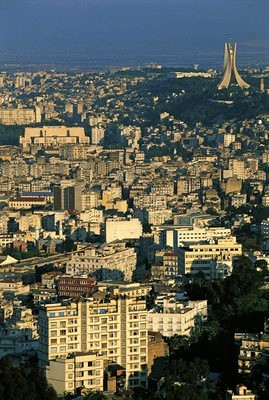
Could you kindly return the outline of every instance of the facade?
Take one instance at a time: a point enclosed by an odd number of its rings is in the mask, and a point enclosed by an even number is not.
[[[251,86],[243,80],[239,74],[237,69],[236,62],[237,42],[236,44],[235,42],[233,47],[231,43],[225,43],[224,62],[224,74],[222,80],[218,86],[219,91],[220,90],[222,89],[226,89],[230,86],[231,82],[232,75],[233,75],[237,83],[240,88],[248,88]]]
[[[41,122],[41,114],[40,110],[37,106],[34,110],[34,108],[0,108],[0,123],[4,125],[26,125],[30,124],[39,123]]]
[[[189,241],[192,242],[198,242],[204,240],[208,240],[227,237],[231,236],[231,231],[229,228],[219,227],[208,227],[204,228],[192,227],[187,227],[167,225],[165,226],[153,226],[152,230],[154,237],[154,241],[164,247],[171,247],[174,251],[181,247],[183,242]]]
[[[76,275],[91,274],[98,280],[131,281],[136,265],[137,256],[134,249],[126,247],[125,243],[118,242],[118,243],[105,244],[97,247],[92,246],[73,256],[66,266],[66,271],[68,275]]]
[[[263,350],[269,347],[269,334],[257,334],[245,333],[241,334],[235,334],[235,339],[240,345],[240,351],[238,357],[238,373],[250,373],[253,365],[261,356]]]
[[[80,185],[74,185],[71,183],[67,184],[61,184],[61,186],[55,186],[54,189],[54,209],[55,211],[66,210],[74,210],[81,211],[82,207],[81,196],[82,190]]]
[[[228,390],[226,393],[226,400],[255,400],[256,396],[255,396],[250,389],[249,391],[245,385],[237,385],[235,392],[231,391],[233,390]]]
[[[161,334],[157,332],[153,332],[149,331],[148,336],[148,361],[149,377],[153,379],[159,378],[165,374],[165,366],[168,367],[169,347],[163,338]]]
[[[19,197],[13,198],[12,196],[8,202],[8,204],[9,208],[17,210],[26,209],[30,209],[33,207],[39,206],[43,206],[47,204],[47,201],[45,197]]]
[[[49,384],[51,384],[59,395],[70,392],[73,393],[78,389],[83,389],[86,391],[103,391],[104,365],[104,361],[102,356],[98,356],[95,352],[80,353],[75,353],[51,360],[46,370],[46,377]]]
[[[35,145],[38,149],[56,147],[57,148],[63,145],[70,144],[89,144],[89,137],[85,136],[84,128],[80,127],[53,126],[44,126],[41,128],[25,128],[25,132],[23,137],[20,137],[20,143],[24,149],[29,150],[31,145]]]
[[[163,255],[163,263],[165,274],[165,278],[173,278],[177,276],[178,274],[178,254],[173,252],[165,252]]]
[[[224,277],[231,274],[233,260],[242,255],[242,245],[236,242],[236,237],[231,236],[227,238],[220,238],[214,241],[207,241],[195,243],[190,242],[186,242],[184,247],[178,249],[179,255],[179,270],[180,274],[187,274],[194,275],[201,272],[205,275],[207,279],[214,279],[219,276]]]
[[[106,242],[108,243],[112,242],[116,240],[133,239],[139,239],[142,235],[142,225],[139,219],[135,218],[132,218],[127,220],[123,220],[107,219],[105,226]]]
[[[150,331],[159,332],[164,336],[169,337],[176,335],[190,335],[191,329],[199,322],[206,320],[207,316],[207,301],[206,300],[202,301],[197,301],[189,302],[188,306],[184,306],[183,304],[179,303],[171,302],[166,304],[162,307],[152,309],[148,311],[148,327]]]
[[[89,298],[79,302],[68,302],[61,304],[48,304],[40,307],[39,318],[39,360],[41,369],[45,370],[50,361],[60,357],[64,357],[71,353],[93,351],[104,358],[115,362],[126,369],[126,387],[141,386],[147,386],[147,378],[148,372],[147,365],[148,343],[146,301],[141,299],[122,297],[109,299],[102,293],[98,292],[93,298]]]
[[[94,278],[86,276],[80,276],[80,277],[65,275],[59,276],[58,285],[58,294],[60,297],[79,298],[84,296],[85,297],[91,296],[94,290],[94,286],[96,282]]]

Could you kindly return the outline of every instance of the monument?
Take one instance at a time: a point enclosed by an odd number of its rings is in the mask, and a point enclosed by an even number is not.
[[[250,85],[241,78],[237,69],[236,63],[236,59],[237,43],[234,43],[234,47],[231,43],[225,43],[224,62],[224,74],[221,82],[219,83],[218,88],[219,90],[226,89],[230,86],[233,75],[236,81],[236,82],[240,88],[246,89],[250,87]]]

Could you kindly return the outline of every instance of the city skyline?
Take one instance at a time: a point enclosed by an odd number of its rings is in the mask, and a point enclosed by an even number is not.
[[[101,4],[93,0],[65,0],[50,1],[41,0],[7,1],[3,0],[1,8],[0,25],[0,64],[13,63],[27,64],[32,63],[99,65],[131,65],[156,62],[166,65],[190,65],[197,62],[202,66],[221,65],[223,43],[232,38],[240,44],[240,58],[237,65],[268,64],[269,29],[266,21],[268,2],[262,0],[254,1],[219,1],[205,0],[202,4],[195,0],[173,0],[141,1],[104,0]]]

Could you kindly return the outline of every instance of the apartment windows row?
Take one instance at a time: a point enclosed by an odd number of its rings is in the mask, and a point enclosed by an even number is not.
[[[78,322],[78,320],[76,319],[71,319],[67,321],[51,322],[50,323],[50,328],[65,327],[66,327],[67,323],[69,325],[77,324]]]

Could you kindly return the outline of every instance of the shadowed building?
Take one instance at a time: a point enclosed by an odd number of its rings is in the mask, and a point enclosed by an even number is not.
[[[245,89],[250,87],[250,85],[241,78],[237,69],[236,63],[236,59],[237,43],[236,44],[235,42],[233,47],[231,43],[225,43],[224,62],[224,74],[222,80],[218,86],[219,91],[220,90],[222,89],[226,89],[230,86],[233,75],[239,87]]]

